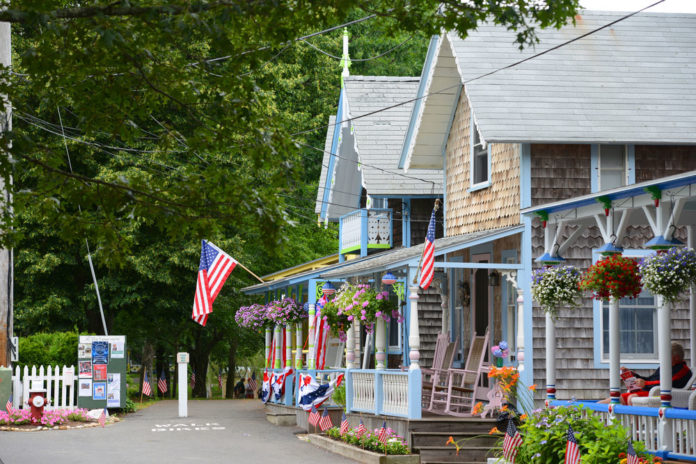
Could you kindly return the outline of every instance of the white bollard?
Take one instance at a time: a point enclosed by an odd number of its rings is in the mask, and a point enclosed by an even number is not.
[[[187,374],[187,366],[189,362],[189,354],[184,352],[182,353],[177,353],[178,373],[178,407],[179,417],[187,417],[187,392],[188,388],[187,381],[188,381]]]

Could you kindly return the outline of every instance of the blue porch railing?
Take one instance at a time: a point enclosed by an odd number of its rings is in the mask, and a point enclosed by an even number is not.
[[[368,250],[381,248],[386,249],[391,248],[393,244],[393,238],[392,209],[382,209],[372,208],[370,209],[358,209],[339,218],[339,254],[342,256],[347,253],[359,252],[361,256],[367,256]]]

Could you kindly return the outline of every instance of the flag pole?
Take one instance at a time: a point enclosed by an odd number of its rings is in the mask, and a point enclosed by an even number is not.
[[[423,251],[421,255],[417,269],[420,269],[422,264],[423,259],[425,252],[425,247],[424,245]],[[440,204],[440,200],[439,198],[435,200],[435,204],[433,210],[434,211],[440,210],[439,209]],[[413,280],[413,284],[417,283],[418,274],[416,273],[414,276]]]
[[[237,261],[237,264],[241,267],[258,280],[262,283],[266,283],[263,280],[251,271],[245,266],[241,263],[242,262]]]

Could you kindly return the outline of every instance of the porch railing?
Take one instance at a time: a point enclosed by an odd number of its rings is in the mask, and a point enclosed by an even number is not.
[[[359,251],[363,256],[367,254],[367,249],[382,248],[391,248],[392,244],[392,213],[391,209],[375,209],[362,209],[356,210],[343,216],[339,220],[339,252],[342,254]]]
[[[590,413],[599,415],[606,424],[618,421],[627,429],[630,439],[644,442],[647,450],[662,457],[680,459],[696,460],[696,411],[676,408],[656,408],[600,404],[591,402],[573,402],[555,401],[553,405],[572,405],[584,406]]]

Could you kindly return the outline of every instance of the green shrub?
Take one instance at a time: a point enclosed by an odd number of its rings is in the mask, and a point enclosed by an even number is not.
[[[519,430],[523,437],[523,443],[520,448],[515,462],[519,464],[557,464],[564,461],[567,442],[567,433],[569,424],[573,428],[584,464],[617,464],[627,451],[628,442],[626,429],[618,423],[607,425],[602,422],[600,417],[580,407],[558,407],[551,409],[545,409],[537,410],[520,426]],[[634,447],[637,453],[647,459],[651,459],[645,451],[645,445],[641,442],[634,442]]]
[[[332,400],[335,404],[345,408],[346,402],[346,398],[345,385],[343,382],[341,385],[335,388],[332,394]]]
[[[136,411],[136,406],[134,402],[129,398],[126,398],[125,405],[121,410],[124,413],[132,413]]]
[[[53,333],[39,333],[29,336],[19,338],[19,362],[16,364],[21,367],[30,366],[75,366],[77,361],[77,348],[79,336],[77,332],[55,332]]]

